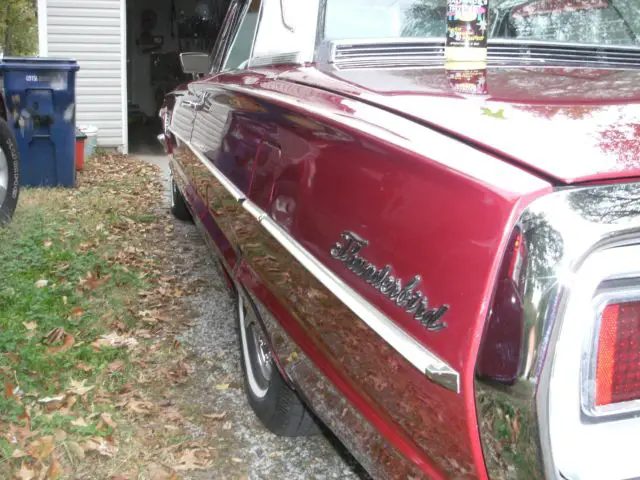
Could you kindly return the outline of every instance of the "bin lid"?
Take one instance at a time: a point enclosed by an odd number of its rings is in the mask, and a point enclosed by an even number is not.
[[[0,60],[0,71],[17,70],[23,70],[27,69],[31,71],[36,71],[45,70],[49,71],[53,70],[76,71],[80,68],[76,60],[68,59],[45,58],[35,57],[5,57]]]

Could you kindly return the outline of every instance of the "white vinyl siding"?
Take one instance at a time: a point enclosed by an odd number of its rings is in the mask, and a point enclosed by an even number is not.
[[[92,125],[99,128],[99,146],[126,148],[127,123],[126,78],[124,57],[126,50],[125,44],[126,38],[124,0],[40,0],[46,13],[46,47],[42,53],[53,58],[70,58],[78,61],[80,68],[77,80],[77,125]]]

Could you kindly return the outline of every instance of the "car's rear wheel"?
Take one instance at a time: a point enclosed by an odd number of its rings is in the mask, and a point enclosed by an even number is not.
[[[318,433],[319,429],[312,415],[306,408],[296,394],[286,383],[272,359],[270,349],[252,306],[248,305],[241,293],[237,297],[237,309],[241,341],[242,357],[242,364],[245,376],[245,384],[249,402],[258,417],[268,430],[278,435],[292,437],[313,435]]]
[[[8,125],[4,120],[0,119],[0,226],[7,224],[12,218],[18,201],[19,193],[19,152],[16,140]]]
[[[174,179],[172,174],[170,174],[171,202],[171,211],[174,217],[182,221],[192,221],[192,217],[191,213],[188,208],[186,201],[182,193],[179,189]]]

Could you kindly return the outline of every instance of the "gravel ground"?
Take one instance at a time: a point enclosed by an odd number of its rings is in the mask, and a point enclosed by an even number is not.
[[[216,449],[215,468],[188,474],[184,478],[201,480],[208,479],[359,479],[367,477],[332,435],[290,439],[275,436],[264,428],[247,403],[241,368],[238,336],[232,299],[218,270],[195,226],[191,224],[175,221],[176,274],[184,278],[185,283],[205,285],[203,290],[185,299],[186,304],[193,312],[190,329],[179,338],[189,353],[188,361],[195,369],[188,382],[171,399],[198,416],[223,414],[225,418],[190,426],[191,436],[200,438]],[[168,178],[166,162],[162,157],[143,158],[163,168],[164,181]],[[167,193],[166,205],[170,204]]]

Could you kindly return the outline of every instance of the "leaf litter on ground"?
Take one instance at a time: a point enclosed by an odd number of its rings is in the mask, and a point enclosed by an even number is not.
[[[0,290],[0,328],[5,332],[6,354],[0,356],[0,377],[5,395],[0,398],[0,478],[40,479],[69,478],[138,478],[139,472],[147,472],[147,478],[179,479],[178,472],[206,469],[214,457],[214,450],[202,445],[179,444],[172,447],[168,458],[166,448],[182,430],[187,416],[170,402],[159,400],[167,380],[173,385],[184,383],[192,371],[174,335],[187,324],[180,303],[188,290],[201,287],[181,284],[168,267],[171,253],[168,242],[174,228],[167,228],[167,213],[161,206],[163,190],[157,168],[123,155],[105,155],[89,159],[79,176],[77,189],[29,189],[24,192],[13,223],[0,232],[0,277],[12,280]],[[158,421],[172,428],[155,428]],[[3,303],[3,295],[12,300]],[[142,391],[155,385],[156,390]],[[215,415],[210,420],[222,420]]]

